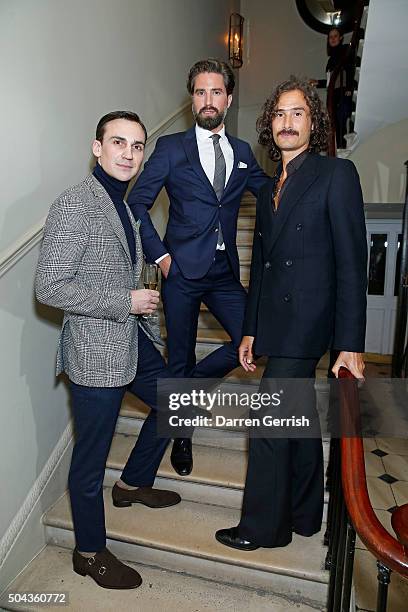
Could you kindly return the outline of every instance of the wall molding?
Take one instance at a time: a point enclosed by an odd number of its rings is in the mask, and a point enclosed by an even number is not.
[[[39,499],[45,487],[51,478],[54,471],[70,443],[73,436],[73,426],[71,421],[65,429],[44,467],[29,492],[23,503],[0,541],[0,568],[2,567],[32,511]]]
[[[149,145],[160,137],[172,125],[187,112],[191,110],[191,101],[188,101],[181,106],[167,117],[163,121],[150,131],[146,144]]]
[[[44,217],[30,228],[9,247],[0,254],[0,278],[8,272],[12,268],[30,251],[41,242],[46,217]],[[182,105],[151,130],[146,143],[147,146],[154,144],[157,139],[164,133],[179,119],[191,109],[191,102],[189,101]]]
[[[26,233],[21,236],[7,249],[0,254],[0,278],[4,275],[41,241],[46,217],[44,217],[29,229]]]

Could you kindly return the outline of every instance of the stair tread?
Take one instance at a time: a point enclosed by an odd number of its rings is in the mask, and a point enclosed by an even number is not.
[[[19,593],[29,592],[44,593],[54,593],[58,591],[66,591],[69,595],[69,603],[63,610],[80,610],[114,612],[120,609],[139,610],[146,612],[155,612],[160,609],[169,612],[188,612],[201,610],[245,612],[249,610],[282,612],[299,611],[299,603],[255,589],[236,586],[196,577],[183,573],[151,567],[139,564],[128,563],[142,575],[143,583],[137,590],[111,591],[98,587],[94,581],[88,577],[83,578],[72,572],[72,555],[70,550],[48,544],[41,552],[25,569],[8,588],[8,592]],[[24,610],[31,612],[43,610],[45,605],[24,605]],[[302,601],[302,610],[311,612],[317,608],[305,605]],[[47,606],[47,610],[57,610],[61,607]],[[8,609],[22,609],[21,604],[14,608],[7,604]]]
[[[157,476],[192,482],[204,483],[215,486],[220,486],[238,489],[243,489],[244,485],[246,466],[246,453],[241,451],[193,444],[193,469],[190,475],[186,477],[180,477],[174,470],[170,462],[171,444],[168,448],[162,461]],[[131,451],[136,441],[136,436],[120,434],[115,434],[107,462],[107,468],[122,470]]]
[[[111,489],[107,487],[104,491],[107,534],[109,538],[161,550],[248,568],[278,574],[299,578],[326,584],[328,580],[328,573],[323,569],[326,550],[322,545],[324,526],[321,532],[307,539],[295,534],[291,545],[283,548],[269,549],[263,548],[250,552],[237,550],[226,547],[216,541],[214,535],[216,530],[238,524],[240,514],[240,510],[183,500],[179,505],[161,510],[153,510],[139,504],[128,508],[115,508],[111,501]],[[68,494],[65,494],[46,514],[44,520],[45,524],[57,528],[72,530],[72,521]]]
[[[243,231],[247,231],[251,233],[251,237],[253,237],[253,233],[255,224],[255,216],[249,216],[251,217],[240,215],[238,218],[238,225],[237,223],[238,234]]]
[[[255,219],[256,215],[256,207],[255,203],[249,203],[244,206],[240,208],[239,214],[238,218],[250,218]]]
[[[159,467],[158,476],[175,480],[180,480],[184,482],[193,482],[213,486],[244,490],[247,462],[247,454],[241,450],[211,447],[199,444],[193,444],[193,469],[190,475],[181,477],[175,472],[170,462],[171,444],[170,444]],[[122,470],[136,441],[137,436],[126,434],[115,433],[107,462],[107,467],[116,470]],[[328,500],[328,496],[325,491],[325,499]],[[325,462],[325,470],[327,466]]]

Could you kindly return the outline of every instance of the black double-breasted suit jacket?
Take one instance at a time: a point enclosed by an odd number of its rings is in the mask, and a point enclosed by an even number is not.
[[[243,331],[244,335],[255,336],[254,351],[258,355],[304,358],[319,358],[328,348],[359,352],[364,352],[366,316],[367,254],[366,234],[362,194],[358,174],[352,162],[309,153],[299,169],[295,172],[282,195],[277,212],[273,211],[273,180],[269,180],[260,191],[257,202],[249,292]]]

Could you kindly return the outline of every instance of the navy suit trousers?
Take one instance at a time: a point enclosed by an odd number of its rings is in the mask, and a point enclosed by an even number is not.
[[[106,463],[122,401],[125,392],[129,391],[138,397],[150,407],[151,411],[145,420],[135,445],[122,472],[121,479],[130,486],[142,487],[152,485],[169,440],[165,438],[159,438],[156,433],[157,415],[156,409],[157,399],[157,379],[168,376],[168,372],[161,354],[143,331],[139,328],[138,344],[139,348],[139,358],[136,377],[129,385],[118,387],[89,387],[78,385],[70,381],[70,386],[75,432],[75,445],[73,451],[69,476],[69,487],[76,542],[78,549],[83,552],[100,552],[106,545],[106,536],[103,491],[103,483]]]
[[[217,250],[212,264],[206,275],[199,279],[185,279],[173,258],[167,279],[163,280],[162,289],[162,298],[166,320],[168,357],[168,367],[173,377],[221,378],[239,365],[237,350],[242,338],[242,329],[246,298],[246,291],[234,275],[226,251]],[[231,340],[196,364],[196,356],[195,352],[197,335],[198,318],[202,301],[229,334]]]

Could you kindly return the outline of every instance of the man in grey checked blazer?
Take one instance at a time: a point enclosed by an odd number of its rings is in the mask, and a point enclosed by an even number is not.
[[[159,292],[138,288],[143,266],[143,255],[139,232],[139,221],[135,221],[124,199],[129,182],[137,173],[143,160],[146,131],[138,116],[128,111],[116,111],[104,116],[98,123],[93,149],[97,162],[94,172],[77,185],[66,190],[52,205],[45,226],[43,242],[36,275],[36,294],[39,301],[63,310],[64,314],[57,355],[57,375],[64,371],[69,378],[76,439],[69,473],[69,486],[76,544],[73,556],[73,570],[84,576],[88,574],[101,586],[108,588],[135,588],[141,584],[141,577],[135,570],[123,564],[106,547],[106,536],[103,495],[103,481],[106,462],[123,396],[127,389],[141,398],[151,409],[119,480],[112,489],[113,504],[119,508],[139,503],[155,508],[171,506],[180,502],[178,493],[152,488],[153,481],[169,440],[157,437],[156,379],[168,375],[163,358],[152,342],[161,342],[158,328],[141,315],[152,314],[157,308]]]

